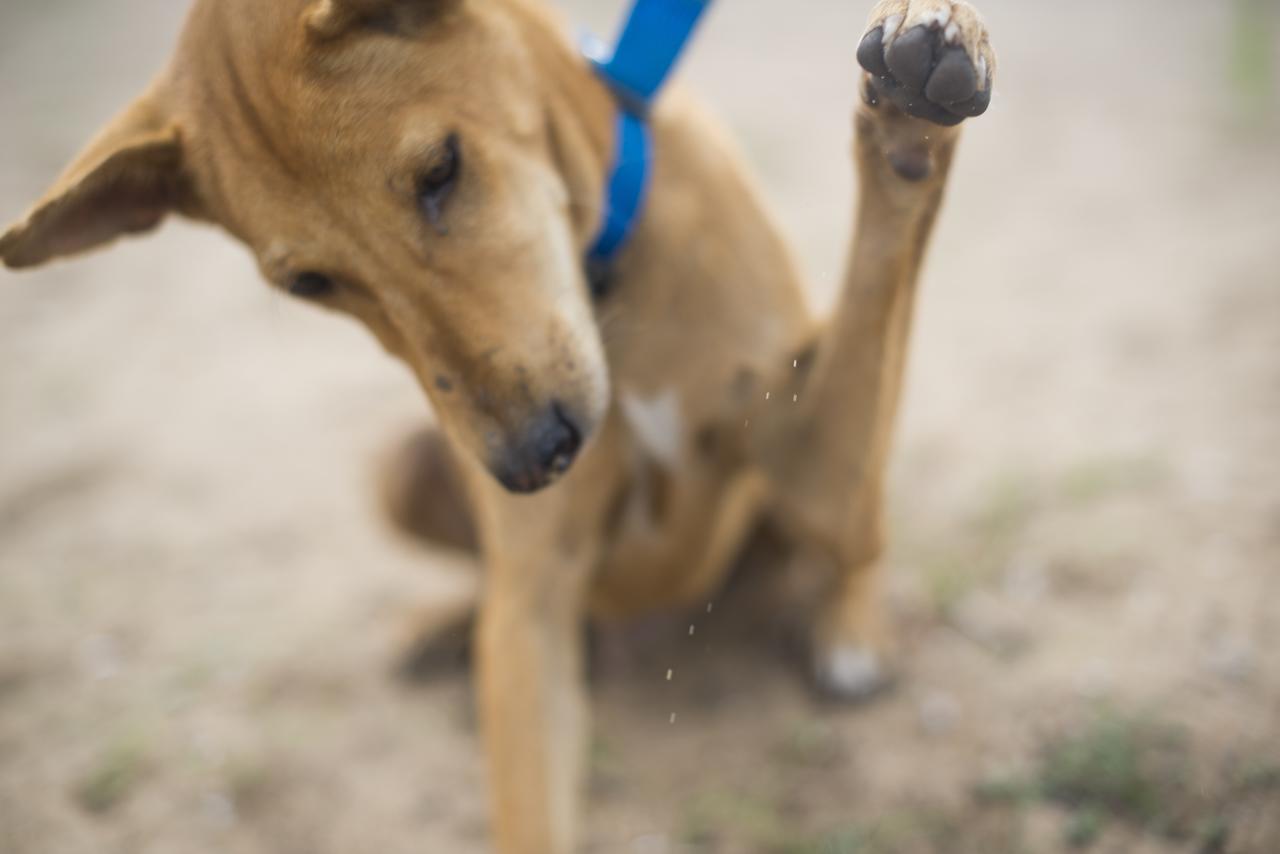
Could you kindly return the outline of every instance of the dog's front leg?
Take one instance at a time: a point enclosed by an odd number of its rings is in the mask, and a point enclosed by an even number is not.
[[[866,72],[862,81],[863,103],[857,113],[855,159],[861,184],[850,262],[837,310],[818,340],[813,366],[801,389],[791,428],[779,434],[768,456],[783,499],[823,551],[838,563],[838,579],[819,619],[814,640],[817,678],[824,689],[855,698],[876,689],[883,678],[887,636],[879,605],[881,555],[883,546],[882,489],[904,370],[918,276],[942,197],[962,119],[983,113],[989,103],[996,63],[983,24],[974,9],[963,0],[880,0],[857,54]]]
[[[582,632],[587,587],[599,562],[604,515],[619,482],[617,431],[611,426],[600,436],[563,483],[532,497],[506,495],[483,474],[478,505],[486,568],[475,643],[480,716],[488,769],[496,850],[502,854],[570,854],[575,848],[589,718],[582,675]]]
[[[581,589],[571,578],[585,575],[584,555],[570,557],[552,571],[564,573],[566,584],[549,585],[544,592],[514,581],[513,576],[523,572],[542,573],[548,570],[526,561],[512,561],[497,570],[480,611],[477,648],[480,710],[493,810],[496,850],[502,854],[570,854],[574,849],[587,714],[581,675],[580,623]]]

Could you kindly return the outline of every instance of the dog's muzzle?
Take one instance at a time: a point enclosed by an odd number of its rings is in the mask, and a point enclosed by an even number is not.
[[[551,485],[571,468],[583,445],[582,431],[572,416],[557,402],[528,426],[523,435],[511,443],[490,468],[503,487],[514,493],[527,494],[534,493]]]

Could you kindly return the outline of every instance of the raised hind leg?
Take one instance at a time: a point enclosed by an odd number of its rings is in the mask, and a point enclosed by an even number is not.
[[[956,0],[881,0],[858,50],[863,104],[857,109],[855,159],[861,185],[850,260],[837,310],[816,341],[812,365],[796,389],[800,402],[771,430],[762,455],[777,489],[781,510],[819,554],[835,562],[836,572],[813,631],[814,672],[821,687],[837,695],[855,698],[871,693],[884,681],[889,634],[882,610],[883,487],[904,371],[918,277],[942,198],[961,121],[987,110],[996,63],[981,20],[970,4]]]

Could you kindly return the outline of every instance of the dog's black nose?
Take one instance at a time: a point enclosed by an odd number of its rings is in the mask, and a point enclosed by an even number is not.
[[[577,456],[582,444],[581,435],[577,426],[559,405],[553,405],[550,417],[545,419],[539,429],[537,457],[541,468],[553,476],[561,475],[570,468]]]
[[[527,428],[522,439],[509,448],[502,463],[496,467],[496,474],[506,488],[516,493],[533,493],[548,486],[570,469],[582,447],[583,440],[581,431],[570,414],[560,404],[554,404]]]

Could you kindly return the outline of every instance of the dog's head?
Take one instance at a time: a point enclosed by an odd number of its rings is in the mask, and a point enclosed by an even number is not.
[[[415,372],[447,431],[511,490],[529,492],[547,485],[567,469],[608,408],[607,366],[580,260],[594,219],[571,202],[600,192],[607,142],[568,116],[601,98],[568,50],[520,0],[197,0],[173,63],[150,90],[105,129],[25,218],[0,238],[0,256],[9,267],[28,267],[154,227],[171,211],[219,224],[249,247],[268,281],[294,295],[356,317]]]

